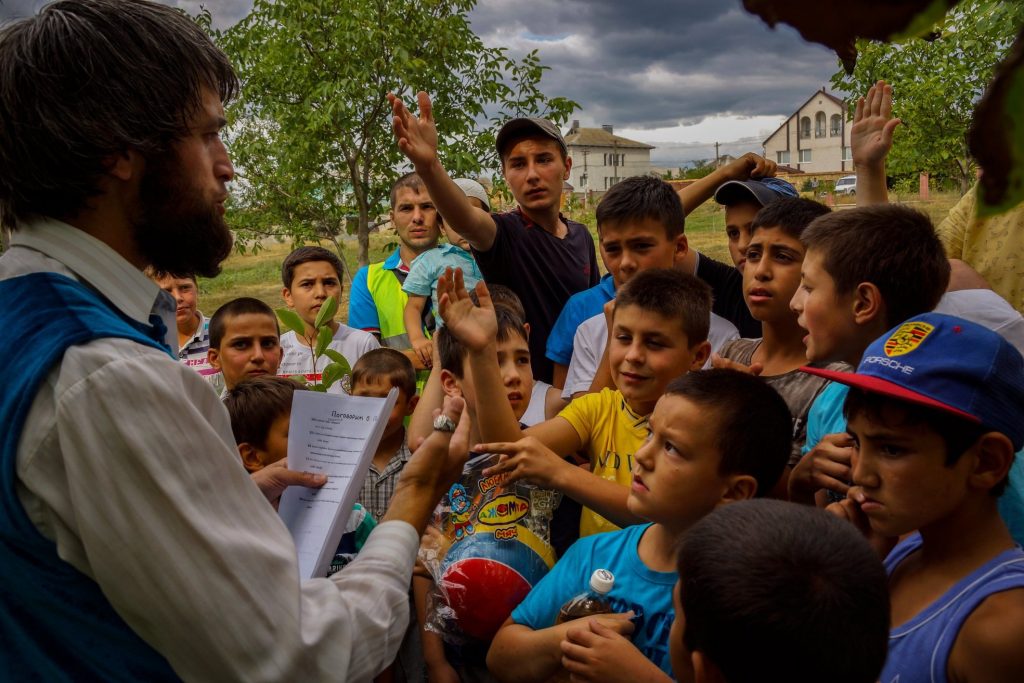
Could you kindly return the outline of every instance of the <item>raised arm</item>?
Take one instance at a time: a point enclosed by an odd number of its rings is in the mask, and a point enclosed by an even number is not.
[[[718,186],[730,180],[742,180],[755,179],[774,176],[777,168],[776,163],[753,153],[746,153],[737,159],[679,190],[677,193],[683,206],[684,213],[688,214],[712,197]]]
[[[878,81],[866,94],[857,101],[850,135],[853,160],[856,168],[857,184],[857,206],[865,206],[888,202],[885,168],[885,160],[892,147],[894,131],[901,121],[892,117],[892,87],[883,81]]]
[[[393,128],[399,148],[413,164],[416,171],[422,179],[437,209],[451,228],[465,237],[473,248],[479,251],[487,251],[493,246],[497,230],[494,220],[488,212],[472,206],[461,189],[453,182],[441,164],[437,154],[437,131],[432,114],[431,102],[427,93],[420,91],[417,96],[420,113],[419,117],[412,115],[402,101],[392,94],[387,95],[393,111]]]

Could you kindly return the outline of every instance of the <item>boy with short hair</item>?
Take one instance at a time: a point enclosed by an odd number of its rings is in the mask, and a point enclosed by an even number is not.
[[[801,284],[790,303],[805,330],[806,359],[812,363],[841,361],[855,367],[869,344],[898,322],[933,309],[945,291],[951,269],[928,216],[902,205],[876,205],[829,213],[814,220],[801,236],[806,249],[801,271]],[[825,388],[809,411],[804,456],[789,476],[790,499],[811,504],[818,490],[829,489],[844,495],[848,487],[852,450],[841,409],[848,389],[834,383]]]
[[[518,205],[514,211],[492,214],[469,205],[462,190],[449,178],[437,155],[437,135],[429,96],[421,91],[418,96],[419,116],[413,116],[399,99],[389,93],[394,115],[393,124],[398,147],[414,165],[446,223],[468,240],[486,281],[510,286],[522,300],[532,331],[529,342],[535,378],[551,383],[553,366],[544,354],[547,337],[566,300],[573,294],[598,284],[599,272],[593,240],[586,226],[563,217],[559,210],[563,187],[573,165],[560,130],[549,120],[537,118],[516,118],[506,122],[496,134],[496,147],[505,180]]]
[[[380,348],[367,351],[352,367],[350,383],[350,395],[382,398],[386,397],[392,388],[398,389],[398,397],[375,453],[361,491],[358,501],[379,523],[387,509],[400,474],[411,454],[406,444],[405,419],[412,414],[419,399],[416,393],[416,373],[409,359],[401,352],[388,348]]]
[[[1024,552],[1015,543],[1000,516],[997,497],[1006,484],[1015,453],[1024,445],[1024,358],[1000,335],[966,320],[936,313],[917,314],[878,338],[867,348],[855,374],[807,369],[850,387],[844,408],[856,454],[853,460],[852,486],[845,501],[829,508],[858,525],[887,557],[892,624],[888,654],[881,681],[1017,681],[1024,666]]]
[[[163,290],[174,298],[176,306],[176,322],[178,337],[178,359],[185,365],[193,369],[210,382],[219,392],[223,387],[223,379],[209,363],[208,359],[209,341],[209,321],[198,308],[198,285],[194,275],[180,277],[170,273],[149,269],[146,274]]]
[[[276,374],[281,360],[280,334],[277,318],[273,310],[262,301],[248,297],[241,297],[228,302],[219,307],[210,320],[209,364],[222,372],[225,386],[222,397],[246,377]]]
[[[558,490],[586,506],[580,524],[581,536],[619,528],[615,525],[636,523],[626,504],[633,455],[647,437],[647,418],[672,378],[700,368],[710,353],[707,338],[711,304],[709,287],[692,276],[674,270],[652,269],[636,275],[618,293],[609,352],[609,365],[617,389],[608,389],[573,400],[557,417],[523,431],[501,400],[502,384],[494,360],[495,318],[484,283],[476,285],[481,307],[474,307],[458,277],[439,282],[446,327],[468,352],[474,384],[480,435],[490,443],[477,447],[482,452],[500,452],[511,456],[484,474],[509,473],[513,481],[525,477],[539,485]],[[561,458],[580,451],[587,454],[591,467],[586,471]]]
[[[596,374],[607,344],[607,323],[603,311],[604,305],[615,297],[616,291],[638,273],[651,268],[678,268],[688,256],[688,246],[684,231],[684,213],[677,194],[669,184],[654,176],[637,176],[624,179],[606,192],[596,209],[600,251],[608,272],[598,285],[572,296],[563,309],[548,339],[547,355],[555,364],[556,386],[561,386],[563,399],[568,400],[589,390]],[[726,340],[739,336],[736,329],[723,319],[711,313],[710,341],[714,351]]]
[[[314,368],[311,347],[316,344],[315,322],[323,302],[331,295],[340,306],[343,266],[335,253],[318,246],[304,246],[291,251],[282,264],[283,298],[288,307],[294,310],[304,323],[305,333],[301,336],[291,329],[281,336],[282,357],[279,370],[282,375],[305,375],[308,379],[317,380],[324,367],[332,361],[326,356],[319,357]],[[328,323],[333,333],[333,338],[328,347],[340,353],[353,366],[364,353],[381,346],[372,334],[356,329],[332,319]],[[341,393],[341,386],[331,386],[332,393]]]
[[[768,680],[783,680],[793,683],[815,683],[826,679],[835,683],[875,683],[885,661],[889,622],[889,604],[886,574],[873,549],[854,529],[820,510],[774,500],[751,500],[717,508],[692,527],[684,537],[678,557],[678,579],[673,596],[675,615],[670,639],[673,673],[679,683],[753,683]],[[794,657],[793,646],[799,643],[800,655]],[[742,654],[737,653],[737,644],[742,642]]]
[[[447,268],[461,268],[469,289],[483,277],[470,250],[469,242],[440,218],[442,230],[448,242],[423,253],[414,258],[401,289],[408,295],[404,316],[406,329],[413,349],[425,367],[431,366],[432,344],[424,333],[420,322],[424,316],[427,299],[431,298],[431,311],[438,326],[443,324],[439,316],[436,288],[437,280]],[[486,198],[486,193],[480,184],[468,178],[461,178],[454,181],[467,195],[467,200],[472,206],[489,211],[489,206],[480,197]]]
[[[800,273],[804,252],[801,236],[805,228],[816,218],[829,213],[829,209],[820,203],[805,198],[786,198],[774,202],[757,212],[750,225],[743,274],[744,297],[752,316],[762,324],[762,337],[754,339],[739,339],[726,343],[714,361],[716,365],[730,366],[722,360],[749,367],[783,396],[790,408],[793,420],[793,448],[789,468],[799,462],[806,435],[806,418],[811,405],[826,384],[824,380],[798,371],[806,362],[803,338],[806,333],[797,322],[797,315],[788,306],[800,283]],[[783,480],[780,491],[785,496],[785,484]]]
[[[756,378],[730,369],[689,373],[670,382],[649,419],[649,437],[635,455],[627,504],[633,515],[650,523],[580,539],[530,593],[497,634],[488,656],[489,669],[502,681],[543,681],[560,672],[563,661],[569,672],[594,680],[670,680],[669,633],[672,616],[672,587],[676,582],[676,547],[692,525],[717,507],[764,494],[780,476],[789,453],[789,411],[779,395]],[[615,613],[554,625],[561,606],[584,590],[594,569],[611,570],[616,582],[607,597]]]

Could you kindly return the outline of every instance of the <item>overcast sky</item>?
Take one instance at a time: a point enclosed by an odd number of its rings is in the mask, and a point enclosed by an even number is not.
[[[760,150],[760,141],[828,80],[838,67],[834,53],[820,46],[805,43],[791,28],[781,26],[773,30],[743,10],[740,0],[481,0],[470,16],[474,30],[488,46],[506,46],[515,57],[537,48],[544,64],[551,67],[541,84],[545,93],[572,98],[582,105],[573,117],[585,125],[613,124],[617,134],[658,145],[651,158],[654,164],[671,166],[688,159],[711,157],[715,140],[725,143],[722,153]],[[249,11],[253,0],[166,0],[195,13],[202,4],[209,8],[219,26],[232,25]],[[45,3],[41,0],[0,0],[0,17],[24,16]],[[337,5],[343,12],[344,0]]]

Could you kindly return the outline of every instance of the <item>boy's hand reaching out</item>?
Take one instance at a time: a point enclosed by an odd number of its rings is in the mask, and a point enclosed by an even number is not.
[[[413,116],[400,99],[390,92],[387,97],[392,107],[393,115],[393,129],[399,148],[418,170],[428,168],[437,158],[438,137],[435,123],[432,114],[432,105],[428,94],[422,91],[417,94],[420,116]]]
[[[895,129],[901,123],[900,119],[892,117],[892,87],[883,81],[879,81],[871,87],[865,97],[859,98],[856,105],[850,136],[853,160],[856,166],[879,166],[883,164],[893,145],[893,137]]]
[[[496,453],[505,455],[498,464],[484,470],[483,475],[487,477],[497,474],[510,473],[510,481],[527,480],[543,487],[561,490],[563,486],[559,479],[560,474],[573,466],[543,444],[537,438],[528,436],[514,443],[498,443],[478,444],[472,449],[476,454]]]
[[[478,282],[475,289],[480,305],[476,307],[465,287],[462,270],[447,268],[438,281],[437,291],[439,312],[450,332],[469,350],[479,351],[496,342],[498,326],[493,304],[488,289],[483,281]]]
[[[744,181],[751,179],[757,179],[774,176],[777,168],[777,163],[754,153],[748,152],[723,167],[722,171],[727,179]]]

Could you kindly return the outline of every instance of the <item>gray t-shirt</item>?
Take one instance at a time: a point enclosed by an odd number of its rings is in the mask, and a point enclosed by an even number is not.
[[[795,466],[801,458],[801,450],[806,438],[806,423],[808,413],[813,402],[828,383],[826,379],[797,370],[793,370],[785,374],[761,377],[782,396],[790,410],[793,422],[793,444],[788,466]],[[750,365],[754,352],[762,342],[761,338],[755,339],[742,338],[726,343],[719,352],[722,357],[746,365]],[[843,363],[834,363],[827,366],[831,370],[850,371],[849,366]]]

